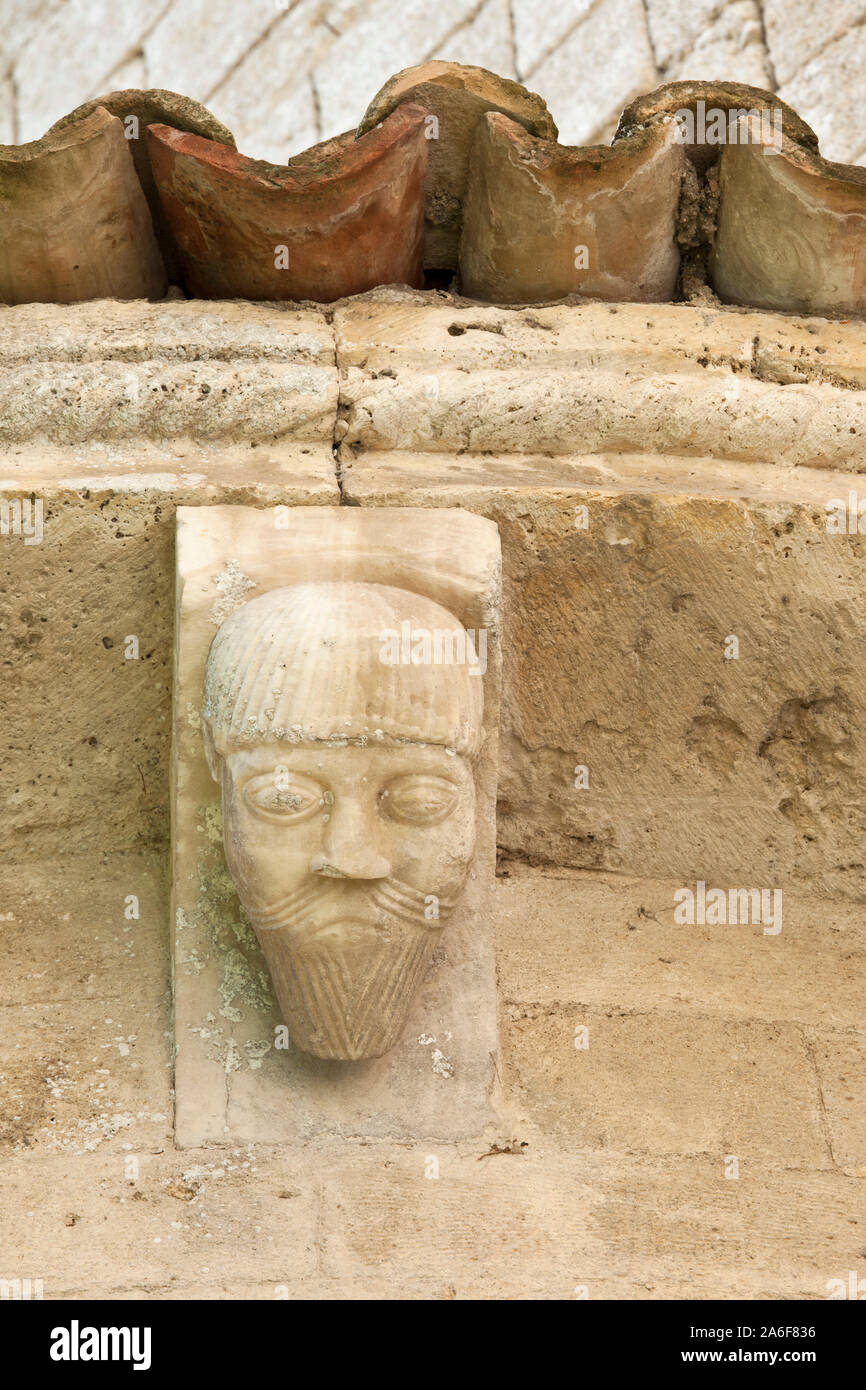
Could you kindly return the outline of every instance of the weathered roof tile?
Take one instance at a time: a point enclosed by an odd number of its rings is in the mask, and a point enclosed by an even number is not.
[[[640,301],[724,299],[742,305],[831,316],[866,314],[866,170],[823,160],[814,131],[773,92],[735,82],[672,81],[627,106],[611,146],[563,147],[543,100],[513,81],[476,67],[433,60],[395,74],[374,98],[356,130],[315,146],[279,166],[238,154],[231,134],[204,107],[166,90],[120,90],[79,107],[32,145],[0,147],[0,297],[9,302],[160,295],[169,276],[194,296],[328,302],[389,283],[423,287],[425,267],[440,285],[454,272],[465,296],[506,305],[576,297]]]
[[[679,81],[666,84],[630,103],[623,111],[614,137],[617,141],[652,123],[690,112],[698,139],[685,142],[690,157],[702,171],[718,158],[720,143],[710,129],[708,117],[718,110],[727,116],[733,111],[767,111],[772,117],[777,112],[783,134],[789,139],[807,148],[818,149],[818,137],[791,107],[770,91],[740,83],[721,81]]]
[[[314,147],[282,167],[251,159],[227,147],[159,124],[148,127],[148,142],[156,182],[170,228],[182,252],[188,288],[198,296],[276,300],[313,298],[324,303],[386,283],[423,284],[423,186],[428,146],[424,130],[425,112],[419,106],[404,105],[358,141],[349,133]]]
[[[357,130],[360,137],[405,102],[418,103],[431,117],[424,130],[431,145],[425,189],[425,266],[434,269],[456,270],[472,140],[476,124],[487,111],[500,111],[535,135],[555,141],[558,132],[542,98],[512,80],[502,78],[482,68],[448,62],[434,61],[401,71],[389,80],[370,104]]]
[[[663,301],[674,297],[679,266],[676,223],[685,156],[672,121],[653,126],[609,147],[570,148],[535,138],[505,116],[490,113],[476,127],[460,254],[461,287],[467,296],[505,303],[523,303],[556,299],[574,293],[611,300]]]
[[[721,155],[718,223],[710,264],[711,285],[722,300],[764,308],[811,314],[866,312],[866,169],[832,163],[784,138],[779,149],[754,142],[727,143]]]
[[[139,184],[121,120],[99,106],[88,117],[29,144],[0,147],[0,302],[15,304],[31,302],[69,302],[106,297],[124,299],[160,297],[166,290],[166,276],[144,195]]]
[[[235,142],[231,133],[203,106],[187,97],[162,89],[127,89],[113,92],[85,103],[53,125],[47,134],[52,135],[87,117],[100,106],[122,121],[139,180],[148,202],[157,239],[169,278],[174,281],[181,279],[181,264],[179,254],[169,229],[155,185],[146,143],[146,128],[153,123],[167,124],[179,130],[193,133],[234,148]]]

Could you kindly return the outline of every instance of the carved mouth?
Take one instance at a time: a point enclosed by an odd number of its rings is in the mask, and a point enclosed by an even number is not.
[[[389,924],[354,917],[343,917],[323,923],[307,922],[300,922],[295,925],[291,935],[308,943],[314,941],[321,944],[344,945],[359,945],[365,942],[379,942],[391,935]]]

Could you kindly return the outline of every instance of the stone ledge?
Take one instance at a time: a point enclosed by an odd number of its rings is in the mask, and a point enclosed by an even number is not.
[[[328,314],[319,307],[199,301],[0,307],[0,442],[52,442],[63,447],[111,441],[183,440],[257,443],[292,438],[340,443],[344,461],[366,449],[511,455],[664,454],[860,471],[866,424],[866,325],[742,310],[676,305],[564,305],[513,309],[493,308],[438,294],[391,289],[344,301]]]
[[[864,327],[776,315],[674,305],[587,305],[510,310],[405,302],[376,304],[372,296],[338,308],[334,315],[341,380],[341,418],[336,429],[343,456],[369,449],[514,454],[658,453],[860,470],[866,426],[866,395],[862,394]]]
[[[337,383],[332,333],[320,309],[286,310],[276,306],[167,301],[158,305],[106,301],[71,307],[35,305],[0,310],[0,443],[37,439],[65,446],[102,441],[183,438],[212,441],[256,443],[291,438],[330,442],[337,405]]]

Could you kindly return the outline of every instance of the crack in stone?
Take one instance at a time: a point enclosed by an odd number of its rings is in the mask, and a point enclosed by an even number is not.
[[[801,1025],[800,1029],[806,1052],[813,1069],[818,1096],[818,1111],[822,1132],[832,1164],[839,1172],[844,1165],[840,1165],[834,1151],[828,1113],[824,1096],[820,1070],[813,1042],[805,1025]]]

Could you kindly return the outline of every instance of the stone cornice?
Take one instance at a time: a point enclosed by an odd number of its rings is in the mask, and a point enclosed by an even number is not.
[[[866,423],[866,328],[862,324],[706,306],[581,304],[513,309],[472,304],[440,293],[385,290],[347,300],[333,307],[192,301],[34,305],[0,309],[0,441],[9,467],[26,457],[28,469],[61,465],[110,452],[114,471],[135,472],[141,461],[193,448],[197,467],[208,472],[208,458],[254,445],[301,453],[312,445],[346,467],[365,453],[416,452],[472,458],[518,456],[550,480],[561,461],[604,455],[700,458],[778,469],[861,471]]]

